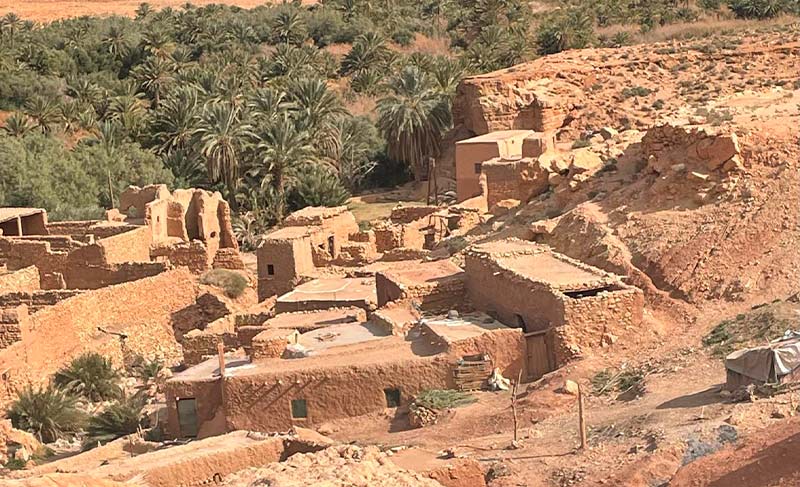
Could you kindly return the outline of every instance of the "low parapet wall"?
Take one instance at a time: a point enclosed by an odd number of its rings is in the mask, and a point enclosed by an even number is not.
[[[16,271],[11,271],[0,275],[0,293],[15,292],[32,292],[40,289],[40,281],[38,269],[34,266],[30,266]]]

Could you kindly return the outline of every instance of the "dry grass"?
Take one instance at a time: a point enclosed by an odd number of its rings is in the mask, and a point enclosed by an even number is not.
[[[345,108],[352,114],[357,116],[360,115],[366,115],[366,116],[374,119],[376,116],[376,99],[369,96],[358,95],[354,100],[345,102]]]
[[[444,37],[429,37],[418,32],[410,45],[405,47],[399,46],[393,46],[394,49],[404,53],[411,53],[418,52],[431,55],[440,55],[445,56],[450,55],[450,42],[448,38]]]
[[[785,15],[769,20],[744,20],[728,18],[716,18],[708,17],[694,22],[676,23],[657,28],[645,33],[641,33],[639,25],[615,25],[604,28],[597,29],[596,34],[603,36],[611,37],[620,32],[631,32],[631,41],[635,44],[646,44],[685,39],[709,37],[715,35],[738,32],[767,30],[771,31],[783,29],[792,25],[797,25],[800,20],[797,16]]]
[[[133,16],[136,9],[145,0],[0,0],[0,16],[12,11],[24,19],[46,22],[64,18],[84,16],[107,16],[112,15]],[[214,3],[234,5],[245,8],[253,8],[268,3],[268,0],[192,0],[191,3],[197,6],[202,6]],[[150,4],[156,9],[166,7],[179,8],[186,3],[186,0],[148,0]],[[317,0],[302,0],[302,4],[315,4]]]

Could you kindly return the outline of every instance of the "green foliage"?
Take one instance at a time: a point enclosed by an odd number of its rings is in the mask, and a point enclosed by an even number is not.
[[[449,390],[430,389],[422,392],[415,397],[412,406],[421,406],[428,409],[439,410],[449,409],[468,405],[477,401],[477,399],[469,394],[464,392],[453,390]]]
[[[343,205],[349,196],[349,194],[335,173],[330,167],[314,164],[308,164],[298,170],[294,176],[294,182],[288,195],[288,204],[291,211],[310,206],[324,206],[331,207]]]
[[[703,345],[708,348],[713,356],[723,358],[734,351],[767,342],[782,336],[785,331],[794,328],[795,307],[787,303],[779,302],[758,307],[747,313],[740,314],[733,318],[724,320],[715,326],[702,340]]]
[[[12,403],[7,415],[15,428],[31,432],[41,441],[47,443],[74,433],[80,432],[86,421],[85,414],[77,407],[78,399],[72,393],[57,387],[52,383],[43,388],[36,388],[28,386],[18,392],[18,399]]]
[[[139,356],[133,365],[132,371],[136,377],[140,379],[145,386],[158,383],[161,379],[162,373],[165,369],[165,365],[163,361],[159,359],[154,359],[150,360]]]
[[[249,285],[248,280],[242,274],[235,271],[224,269],[212,269],[201,276],[200,281],[201,283],[222,289],[229,298],[236,298],[242,295],[244,291]]]
[[[633,392],[636,397],[644,393],[646,373],[645,369],[637,367],[624,367],[618,370],[606,369],[599,372],[592,377],[591,382],[594,394],[599,395],[608,394],[614,392],[622,394]]]
[[[146,403],[146,396],[142,393],[131,396],[123,396],[108,406],[99,414],[89,418],[86,430],[86,436],[83,443],[85,450],[93,448],[100,444],[106,443],[129,434],[135,433],[144,426],[143,410]]]
[[[54,377],[54,385],[69,390],[93,402],[109,400],[118,397],[121,392],[119,385],[120,375],[110,360],[96,353],[87,352],[72,360],[70,364],[56,373]]]
[[[538,52],[543,55],[557,53],[569,49],[578,49],[587,47],[594,41],[593,21],[584,9],[575,8],[556,11],[540,26],[536,40]]]
[[[623,99],[626,99],[634,97],[642,97],[650,95],[654,91],[648,88],[640,86],[635,86],[631,87],[627,87],[622,90],[621,95]]]
[[[728,0],[728,6],[737,18],[754,19],[766,19],[773,18],[788,11],[792,3],[792,0]]]

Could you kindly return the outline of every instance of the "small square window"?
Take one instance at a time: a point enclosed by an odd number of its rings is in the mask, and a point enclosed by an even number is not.
[[[275,274],[274,264],[268,264],[267,267],[267,274],[271,276]]]
[[[474,166],[474,170],[475,174],[480,174],[481,172],[482,167],[482,163],[475,163]]]
[[[400,390],[396,388],[388,388],[384,389],[384,393],[386,401],[387,407],[391,408],[400,407],[401,397]]]
[[[295,399],[291,401],[291,413],[293,419],[306,419],[308,416],[307,403],[305,399]]]

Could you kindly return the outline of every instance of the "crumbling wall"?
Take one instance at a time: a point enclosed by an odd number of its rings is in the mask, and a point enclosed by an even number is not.
[[[150,262],[150,246],[152,243],[152,235],[149,229],[145,227],[135,227],[126,232],[100,239],[96,242],[103,249],[104,263],[111,264],[129,262]]]
[[[525,203],[532,197],[546,192],[549,188],[548,172],[541,169],[537,161],[531,158],[524,158],[516,160],[494,159],[483,163],[481,171],[486,177],[487,205],[490,209],[499,202],[505,200],[515,200]]]
[[[391,271],[376,273],[376,286],[378,298],[378,306],[382,307],[390,302],[415,302],[423,311],[434,312],[445,312],[451,309],[459,308],[464,304],[465,292],[465,275],[461,273],[431,280],[427,282],[411,283],[399,276],[394,275]]]
[[[216,269],[242,270],[243,271],[247,269],[238,250],[228,247],[223,247],[218,250],[215,255],[211,266]]]
[[[120,214],[137,219],[144,219],[146,212],[146,206],[150,203],[156,200],[165,200],[170,198],[170,193],[166,185],[161,184],[149,185],[142,188],[134,186],[130,186],[124,191],[119,196],[118,210]]]
[[[40,289],[40,281],[38,269],[34,265],[10,272],[4,274],[0,274],[0,293],[17,292],[32,292]]]
[[[11,308],[0,309],[0,350],[7,348],[13,344],[22,340],[24,336],[30,331],[30,326],[27,307],[23,305]]]
[[[154,276],[166,271],[170,268],[169,264],[158,262],[134,262],[106,265],[95,265],[83,264],[77,260],[71,260],[63,276],[68,289],[98,289],[109,286],[128,282]]]
[[[197,240],[193,240],[189,242],[184,242],[161,244],[151,247],[150,254],[152,259],[158,261],[171,263],[175,267],[186,266],[193,274],[201,274],[207,271],[211,268],[211,261],[212,255],[209,254],[205,244],[201,241]]]
[[[23,305],[28,307],[29,313],[34,313],[40,310],[54,305],[64,300],[78,295],[85,291],[79,290],[67,290],[41,290],[30,292],[23,291],[0,294],[0,309],[13,308]]]
[[[34,265],[39,271],[42,288],[48,288],[55,279],[51,279],[57,274],[62,276],[65,268],[68,256],[67,252],[59,252],[51,250],[51,241],[30,240],[0,237],[0,259],[5,260],[8,270],[17,270]]]
[[[162,273],[156,276],[82,293],[31,315],[31,332],[25,340],[0,351],[0,370],[6,370],[8,378],[6,383],[10,390],[29,382],[36,384],[45,381],[55,372],[80,354],[92,351],[108,356],[118,365],[123,364],[123,356],[133,357],[139,355],[149,359],[158,357],[170,364],[179,362],[181,354],[179,346],[173,336],[172,315],[194,303],[198,288],[187,271],[179,269]],[[126,337],[123,347],[119,337],[100,330],[124,333]],[[9,398],[0,397],[0,404]]]
[[[390,219],[393,223],[402,224],[407,224],[428,216],[440,210],[441,208],[434,206],[406,206],[398,205],[391,210]]]
[[[274,358],[281,358],[288,345],[297,343],[299,335],[298,330],[274,328],[269,328],[253,337],[250,345],[251,351],[250,357],[252,361]]]
[[[218,344],[222,343],[226,353],[234,350],[240,346],[239,340],[237,334],[231,330],[224,332],[205,330],[192,330],[183,336],[181,341],[183,352],[183,363],[187,366],[192,366],[200,363],[209,358],[218,354]]]

